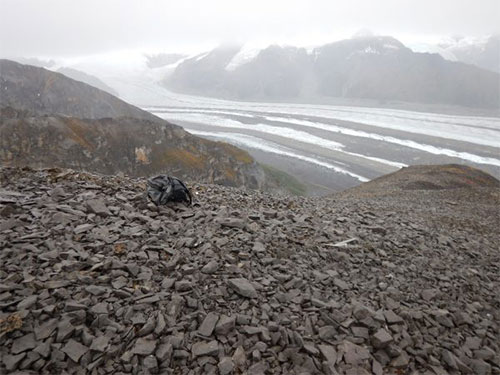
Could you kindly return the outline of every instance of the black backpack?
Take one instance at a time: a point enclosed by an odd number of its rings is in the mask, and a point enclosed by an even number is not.
[[[170,201],[177,202],[184,202],[191,206],[192,202],[192,197],[190,191],[182,181],[177,178],[164,175],[159,175],[147,180],[148,187],[147,190],[148,197],[158,206],[163,205]]]

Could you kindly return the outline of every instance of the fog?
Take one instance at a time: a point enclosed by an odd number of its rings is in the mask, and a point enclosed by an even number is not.
[[[499,32],[500,4],[499,0],[442,0],[438,2],[430,0],[407,1],[395,0],[376,1],[368,0],[356,0],[337,2],[326,0],[309,1],[289,0],[265,1],[260,0],[246,1],[217,0],[213,1],[179,1],[87,0],[83,1],[47,0],[1,0],[0,5],[2,20],[0,27],[0,50],[2,56],[72,57],[96,54],[119,50],[186,52],[202,49],[225,42],[286,43],[297,45],[308,45],[325,43],[351,36],[360,29],[368,29],[380,34],[395,36],[404,42],[434,41],[444,36],[457,35],[477,36]]]

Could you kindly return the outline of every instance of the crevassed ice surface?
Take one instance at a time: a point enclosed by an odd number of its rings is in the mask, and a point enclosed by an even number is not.
[[[366,181],[367,167],[376,170],[368,179],[409,164],[455,162],[481,165],[498,177],[500,173],[500,119],[493,117],[463,116],[390,109],[332,105],[251,102],[242,102],[173,93],[161,87],[137,82],[122,82],[122,90],[118,89],[123,98],[161,117],[185,127],[197,135],[214,139],[222,139],[244,148],[255,149],[271,153],[277,153],[317,165],[327,164],[336,168],[324,167],[338,173],[343,173],[359,181]]]

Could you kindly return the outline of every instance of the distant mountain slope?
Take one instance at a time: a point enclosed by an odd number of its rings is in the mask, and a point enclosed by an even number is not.
[[[81,71],[74,69],[66,67],[62,67],[57,70],[57,72],[61,73],[68,77],[73,79],[87,84],[109,93],[114,96],[118,96],[118,93],[112,88],[103,82],[103,81],[96,77]]]
[[[54,166],[71,168],[108,174],[125,173],[132,176],[144,176],[160,173],[168,173],[184,178],[200,181],[209,181],[229,186],[246,186],[254,188],[263,187],[264,172],[256,166],[254,160],[244,151],[225,143],[208,141],[194,136],[175,126],[169,126],[150,120],[121,117],[98,119],[80,119],[54,115],[36,116],[9,108],[5,108],[0,111],[2,118],[0,125],[0,162],[5,165],[18,166],[50,167]]]
[[[190,180],[254,188],[272,188],[267,183],[265,172],[248,153],[228,144],[201,139],[188,133],[182,129],[96,88],[54,72],[5,60],[0,60],[0,85],[2,89],[0,97],[0,164],[5,165],[43,167],[66,167],[109,174],[121,172],[134,176],[147,176],[152,174],[167,173]]]
[[[224,94],[230,94],[230,90],[227,86],[226,78],[228,77],[225,67],[238,52],[240,47],[230,46],[224,46],[203,54],[198,55],[186,60],[177,66],[173,74],[168,77],[168,85],[178,90],[194,93],[205,92]]]
[[[410,102],[450,104],[473,107],[497,107],[500,96],[498,82],[500,75],[471,66],[445,60],[440,55],[414,53],[395,39],[388,37],[376,37],[374,38],[360,38],[343,41],[324,46],[314,51],[316,58],[315,67],[318,77],[321,77],[319,91],[326,96],[379,99],[380,100],[398,100]]]
[[[484,69],[500,73],[500,35],[494,35],[487,38],[457,38],[453,40],[439,44],[439,47],[443,48],[454,56],[456,60],[465,63],[475,65]]]
[[[369,36],[344,40],[319,47],[308,53],[302,48],[273,46],[263,49],[242,64],[236,65],[231,63],[241,48],[220,47],[208,53],[185,61],[163,82],[166,87],[181,92],[240,99],[266,99],[277,100],[298,98],[307,99],[322,96],[340,98],[359,98],[383,101],[394,100],[422,103],[432,103],[484,108],[497,108],[500,99],[499,74],[461,63],[447,61],[437,54],[415,53],[394,38]]]
[[[22,110],[27,110],[31,113],[39,115],[54,114],[93,119],[108,117],[133,117],[143,119],[159,119],[151,114],[121,100],[108,93],[86,84],[69,78],[62,74],[33,66],[20,64],[9,60],[0,59],[0,84],[2,88],[0,99],[0,105],[4,107],[8,106]]]
[[[160,68],[168,65],[173,64],[186,57],[187,56],[182,54],[166,53],[161,53],[157,54],[146,54],[145,56],[147,61],[146,62],[147,67],[151,69]]]

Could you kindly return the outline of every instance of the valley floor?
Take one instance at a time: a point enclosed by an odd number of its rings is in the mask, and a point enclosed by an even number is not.
[[[210,139],[228,142],[246,150],[260,162],[278,168],[295,177],[308,187],[307,195],[324,195],[334,191],[340,191],[408,165],[423,164],[444,164],[451,163],[472,165],[500,178],[500,119],[496,117],[484,117],[441,114],[384,108],[323,104],[239,102],[178,94],[158,89],[142,99],[156,104],[142,107],[154,114],[180,125],[193,134]]]

